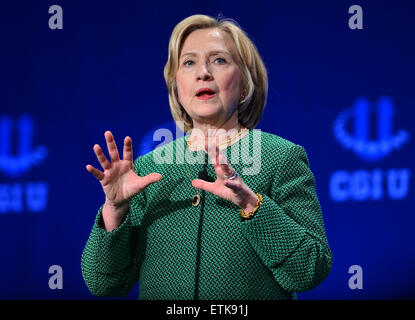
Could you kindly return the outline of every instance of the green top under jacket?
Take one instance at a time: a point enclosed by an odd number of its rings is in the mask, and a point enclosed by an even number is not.
[[[91,293],[98,296],[126,296],[135,284],[139,281],[139,299],[174,300],[201,299],[215,300],[246,299],[296,299],[295,293],[312,289],[324,280],[331,270],[332,256],[326,237],[320,206],[315,189],[315,182],[304,148],[273,134],[251,129],[243,138],[224,150],[228,160],[247,186],[255,192],[263,194],[263,203],[253,218],[249,220],[241,219],[239,206],[206,191],[200,190],[202,200],[197,207],[192,206],[192,199],[196,192],[188,175],[196,180],[205,160],[210,177],[217,178],[211,161],[203,150],[193,152],[185,148],[185,137],[179,138],[137,158],[134,164],[137,173],[140,177],[156,171],[162,175],[162,180],[152,184],[132,199],[126,218],[120,226],[109,233],[102,228],[101,206],[82,255],[82,274]],[[184,154],[187,154],[188,172],[184,163]]]

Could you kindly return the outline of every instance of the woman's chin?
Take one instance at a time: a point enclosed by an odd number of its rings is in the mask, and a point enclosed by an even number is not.
[[[195,119],[202,120],[214,120],[219,119],[219,114],[216,112],[200,112],[196,115]]]
[[[195,117],[200,118],[209,118],[216,117],[219,115],[219,111],[216,107],[212,106],[204,105],[206,106],[199,106],[195,111]]]

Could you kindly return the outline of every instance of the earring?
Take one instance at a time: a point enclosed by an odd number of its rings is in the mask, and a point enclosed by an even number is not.
[[[243,90],[240,96],[239,102],[243,102],[241,101],[244,100],[246,96],[246,92],[247,91]]]

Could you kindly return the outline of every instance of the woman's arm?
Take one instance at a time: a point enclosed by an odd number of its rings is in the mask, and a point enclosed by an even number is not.
[[[99,210],[89,237],[82,254],[81,267],[83,277],[88,288],[93,295],[100,296],[123,296],[127,295],[138,280],[138,272],[134,258],[138,242],[139,225],[133,220],[140,215],[138,211],[144,209],[142,193],[140,193],[131,203],[124,220],[121,225],[110,232],[106,231],[103,226],[102,211],[102,206]]]
[[[91,293],[97,296],[123,296],[127,295],[138,280],[138,269],[135,257],[136,250],[138,243],[140,220],[143,214],[146,202],[144,190],[143,190],[131,199],[127,208],[123,215],[123,219],[119,225],[108,230],[108,226],[105,225],[102,211],[105,205],[100,208],[97,215],[89,237],[82,254],[81,267],[83,277]],[[140,177],[140,157],[134,162],[134,171]]]
[[[316,194],[314,177],[310,169],[306,152],[301,146],[295,145],[287,150],[285,159],[278,169],[274,178],[270,195],[263,194],[263,202],[252,219],[242,221],[242,227],[247,238],[264,263],[269,267],[278,283],[286,290],[290,292],[298,292],[310,290],[315,287],[325,279],[331,270],[332,262],[332,255],[327,240],[319,202]]]

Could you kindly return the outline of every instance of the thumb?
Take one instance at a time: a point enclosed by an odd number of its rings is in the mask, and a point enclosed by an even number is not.
[[[208,182],[204,180],[200,179],[196,179],[192,180],[192,186],[196,188],[204,190],[209,192],[215,194],[215,189],[212,182]]]
[[[156,182],[160,181],[162,179],[162,175],[158,173],[151,173],[143,177],[142,178],[143,188],[145,188],[149,185]]]

